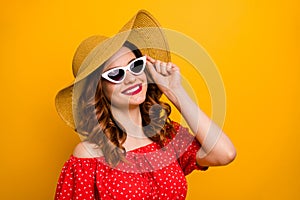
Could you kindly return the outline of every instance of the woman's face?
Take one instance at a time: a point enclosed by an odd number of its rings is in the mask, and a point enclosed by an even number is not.
[[[110,100],[112,106],[120,108],[126,108],[131,107],[138,106],[145,101],[147,88],[147,79],[144,71],[141,75],[134,75],[127,70],[125,79],[120,83],[113,83],[103,78],[102,79],[102,83],[104,95]],[[110,69],[122,66],[126,66],[129,63],[136,58],[134,54],[131,50],[126,47],[122,47],[119,51],[114,54],[106,63],[103,70],[103,73]]]

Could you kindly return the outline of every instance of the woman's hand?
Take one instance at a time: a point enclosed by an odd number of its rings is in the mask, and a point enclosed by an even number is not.
[[[174,64],[170,62],[166,63],[159,60],[156,60],[151,57],[147,55],[147,68],[153,81],[157,84],[160,90],[168,97],[168,94],[175,90],[176,89],[181,87],[181,82],[180,71],[178,67]]]
[[[201,144],[201,148],[197,154],[197,163],[201,166],[208,166],[225,165],[231,162],[235,158],[236,154],[235,148],[227,136],[193,101],[182,86],[181,81],[179,68],[174,63],[164,63],[147,56],[147,68],[153,81],[157,84],[159,88],[175,106],[181,113],[189,125],[193,133],[195,133],[196,138]]]

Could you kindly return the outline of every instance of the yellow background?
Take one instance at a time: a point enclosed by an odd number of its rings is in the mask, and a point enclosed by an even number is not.
[[[222,76],[226,90],[227,100],[227,111],[224,129],[236,146],[238,155],[233,163],[225,167],[212,167],[206,172],[195,172],[187,177],[189,182],[188,199],[300,199],[300,175],[299,137],[300,101],[299,85],[300,71],[299,47],[300,43],[299,1],[264,1],[254,0],[242,1],[238,0],[218,1],[189,0],[181,1],[168,0],[136,1],[112,1],[90,0],[81,1],[61,0],[35,0],[19,1],[1,1],[0,12],[1,19],[0,48],[1,129],[0,153],[1,161],[1,185],[0,189],[1,199],[53,199],[57,180],[63,164],[79,141],[79,137],[58,117],[54,105],[54,98],[57,91],[72,81],[71,62],[75,49],[84,38],[94,34],[112,35],[141,8],[149,10],[160,22],[164,27],[179,31],[193,38],[205,48],[217,65]],[[198,98],[207,99],[206,95],[198,94]],[[209,105],[203,104],[204,110],[209,110]],[[192,84],[197,84],[197,80],[193,80]]]

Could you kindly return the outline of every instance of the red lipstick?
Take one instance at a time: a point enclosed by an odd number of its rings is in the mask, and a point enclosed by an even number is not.
[[[135,85],[134,85],[126,89],[127,90],[122,91],[123,94],[128,95],[134,95],[139,93],[140,91],[141,93],[142,88],[142,84],[137,84]]]

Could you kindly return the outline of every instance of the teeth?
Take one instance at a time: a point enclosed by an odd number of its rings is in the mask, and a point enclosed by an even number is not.
[[[126,91],[127,92],[124,92],[128,94],[133,92],[139,89],[139,85],[131,89]]]

